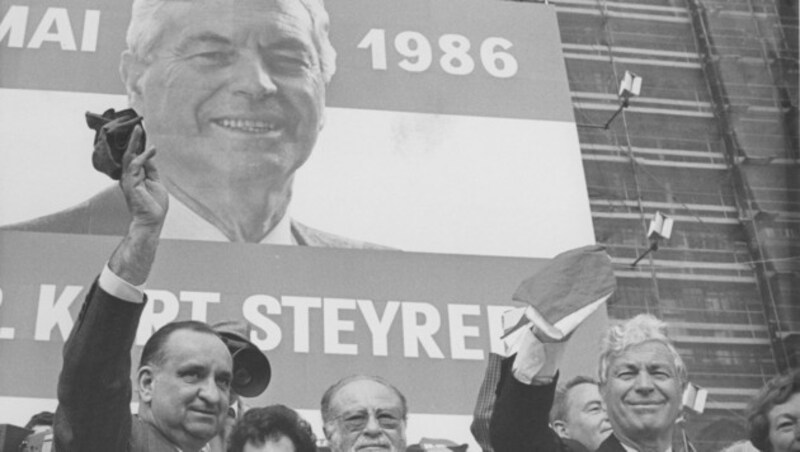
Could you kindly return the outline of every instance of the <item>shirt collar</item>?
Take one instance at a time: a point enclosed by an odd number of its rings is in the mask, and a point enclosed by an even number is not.
[[[627,445],[627,444],[620,440],[619,442],[625,450],[627,452],[640,452],[635,448],[631,446]],[[672,448],[671,446],[664,452],[672,452]]]
[[[170,194],[169,205],[169,210],[162,230],[161,237],[167,239],[177,239],[207,241],[228,242],[228,238],[219,230]],[[282,218],[259,243],[264,244],[293,245],[297,244],[291,231],[291,222],[288,208]]]

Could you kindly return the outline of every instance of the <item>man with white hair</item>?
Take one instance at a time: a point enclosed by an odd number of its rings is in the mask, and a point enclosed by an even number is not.
[[[375,246],[312,229],[293,220],[289,214],[294,174],[309,158],[325,121],[326,88],[335,72],[336,54],[328,37],[329,17],[321,0],[134,0],[125,51],[121,55],[120,71],[130,106],[144,117],[148,142],[159,150],[159,171],[173,203],[161,236],[169,238],[349,248],[371,248]],[[70,209],[7,228],[16,230],[111,235],[124,235],[130,219],[120,192],[113,187]]]
[[[601,394],[613,432],[598,448],[597,452],[671,452],[673,431],[681,411],[683,391],[689,381],[685,365],[666,334],[666,324],[650,315],[642,314],[609,329],[601,352],[598,372]],[[546,413],[541,404],[530,403],[537,393],[541,398],[541,386],[550,385],[550,404],[554,387],[554,375],[543,375],[526,385],[508,376],[501,382],[498,396],[491,422],[491,434],[492,446],[496,452],[563,452],[574,450],[558,439],[553,431],[546,428]]]
[[[606,339],[598,370],[601,393],[606,405],[614,433],[599,447],[598,452],[631,451],[666,452],[670,450],[675,424],[681,413],[683,393],[688,383],[688,373],[683,361],[666,334],[666,324],[652,316],[642,314],[618,326],[611,328]]]

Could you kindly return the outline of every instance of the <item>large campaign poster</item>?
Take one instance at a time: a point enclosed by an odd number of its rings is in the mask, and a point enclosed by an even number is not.
[[[148,287],[151,301],[140,325],[139,346],[157,326],[179,317],[210,321],[243,317],[254,327],[251,339],[267,352],[276,374],[269,389],[251,404],[283,403],[302,410],[318,428],[318,399],[327,386],[353,371],[382,375],[406,392],[411,408],[409,444],[423,437],[444,437],[473,444],[468,427],[488,351],[501,351],[499,319],[517,285],[557,253],[593,242],[590,212],[554,10],[550,5],[468,0],[327,0],[331,43],[336,53],[335,67],[318,102],[321,130],[291,179],[291,199],[284,216],[344,240],[377,244],[387,249],[344,249],[228,242],[232,239],[196,217],[208,218],[192,205],[173,200],[170,215],[180,210],[194,220],[172,222]],[[22,424],[39,409],[53,409],[61,346],[75,320],[84,293],[118,240],[119,209],[81,209],[88,198],[113,204],[115,183],[91,167],[93,131],[87,128],[83,113],[127,108],[133,95],[120,64],[131,14],[129,2],[38,0],[0,1],[0,207],[0,309],[0,358],[16,364],[0,371],[0,422]],[[565,374],[592,373],[605,312],[597,312],[570,342]],[[188,89],[169,104],[177,117],[195,93]],[[170,175],[171,144],[158,149],[164,172]],[[218,125],[267,129],[273,125],[219,120]],[[28,232],[42,221],[54,227],[50,233]],[[145,113],[145,129],[156,132],[160,126]],[[212,172],[192,177],[214,181]],[[192,168],[191,158],[179,163]]]

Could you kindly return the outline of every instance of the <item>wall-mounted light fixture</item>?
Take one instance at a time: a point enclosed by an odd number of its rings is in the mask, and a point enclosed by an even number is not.
[[[628,107],[629,105],[630,98],[638,96],[641,91],[642,81],[641,77],[631,72],[626,70],[620,83],[618,94],[620,104],[618,108],[606,122],[604,125],[592,124],[576,124],[580,127],[595,128],[607,130],[616,117],[621,113],[623,109]]]
[[[650,242],[650,247],[635,260],[631,265],[631,267],[635,267],[640,261],[650,253],[658,250],[660,241],[664,240],[668,240],[671,236],[674,220],[660,212],[656,212],[652,220],[651,220],[648,232],[648,238]]]

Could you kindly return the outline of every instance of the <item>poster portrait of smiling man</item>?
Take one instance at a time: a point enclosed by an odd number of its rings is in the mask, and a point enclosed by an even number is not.
[[[483,24],[464,22],[454,31],[444,26],[454,13],[423,5],[435,15],[385,15],[392,3],[288,2],[203,2],[138,0],[129,12],[120,7],[99,12],[95,31],[86,17],[69,29],[83,46],[95,32],[94,51],[63,52],[67,25],[80,16],[78,8],[58,17],[53,8],[29,7],[24,18],[48,30],[36,49],[3,48],[4,60],[30,67],[30,77],[4,72],[2,86],[26,90],[0,90],[0,97],[22,109],[6,110],[0,126],[4,155],[19,164],[4,167],[0,222],[15,230],[110,235],[121,235],[128,221],[118,190],[88,164],[93,133],[83,125],[82,111],[132,107],[143,116],[149,146],[157,147],[159,167],[174,204],[163,235],[167,238],[359,248],[374,243],[410,251],[545,257],[592,238],[588,204],[560,48],[534,45],[543,37],[558,42],[554,23],[536,30],[514,17],[515,26],[497,28],[514,14],[514,8],[477,4],[460,6],[459,17],[489,9],[499,20]],[[77,69],[74,77],[54,78],[45,66],[61,61]],[[43,111],[56,119],[46,137],[40,133],[41,122],[27,119]],[[70,178],[56,192],[43,180]],[[19,16],[19,8],[6,11],[6,23]],[[93,69],[88,80],[81,75],[89,59]],[[10,28],[6,41],[13,46],[17,29]],[[22,189],[26,199],[13,195]]]
[[[171,194],[173,207],[177,207],[165,229],[165,237],[262,243],[344,247],[361,247],[365,245],[310,229],[291,220],[287,214],[295,171],[308,159],[324,123],[326,87],[335,70],[336,55],[328,37],[329,19],[321,1],[272,1],[203,2],[135,0],[119,68],[130,106],[145,117],[150,143],[160,151],[159,167]],[[128,221],[119,191],[112,187],[84,203],[56,214],[11,227],[18,230],[113,235],[124,233]]]

